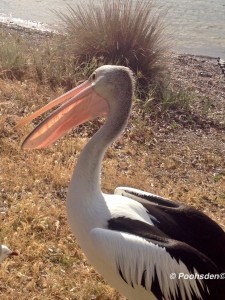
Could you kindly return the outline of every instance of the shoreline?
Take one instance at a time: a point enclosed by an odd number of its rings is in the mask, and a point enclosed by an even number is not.
[[[56,31],[49,29],[43,29],[43,30],[36,28],[31,28],[22,26],[18,24],[12,22],[8,23],[0,21],[0,29],[1,27],[6,30],[18,33],[22,33],[22,36],[28,38],[28,39],[33,35],[35,36],[31,38],[34,39],[36,35],[37,38],[52,37],[57,34],[60,35],[60,33]],[[197,57],[203,59],[210,59],[208,60],[218,59],[218,56],[213,56],[201,54],[196,54],[183,51],[179,50],[172,49],[171,52],[172,53],[176,55],[184,55],[192,57]]]
[[[37,28],[32,28],[21,26],[15,23],[7,23],[0,21],[0,28],[3,28],[1,29],[6,30],[17,33],[22,33],[23,36],[30,36],[33,34],[37,36],[38,35],[41,37],[51,37],[56,34],[57,34],[57,32],[49,30],[41,30]]]

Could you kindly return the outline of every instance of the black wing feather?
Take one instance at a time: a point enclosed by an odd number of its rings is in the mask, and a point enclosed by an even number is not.
[[[124,217],[119,217],[108,220],[108,228],[112,230],[129,233],[143,238],[147,241],[155,244],[166,249],[166,250],[171,256],[179,262],[180,259],[187,267],[190,273],[195,274],[195,268],[199,274],[218,274],[221,270],[210,258],[200,251],[184,242],[172,239],[160,229],[138,220],[135,220]],[[211,300],[218,299],[225,300],[225,287],[222,280],[204,280],[204,285],[203,287],[197,282],[199,290],[204,300]],[[151,290],[157,299],[164,299],[163,291],[161,291],[156,271],[155,272]],[[144,288],[146,288],[145,276],[145,272],[144,270],[141,283]],[[171,300],[176,300],[181,299],[181,295],[179,291],[176,298],[171,298]],[[121,278],[127,283],[120,269],[119,271]],[[193,295],[192,300],[200,299],[197,296]]]

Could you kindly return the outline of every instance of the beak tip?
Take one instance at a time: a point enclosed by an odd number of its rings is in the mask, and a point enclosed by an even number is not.
[[[26,148],[26,141],[24,140],[21,145],[21,150],[25,150]]]

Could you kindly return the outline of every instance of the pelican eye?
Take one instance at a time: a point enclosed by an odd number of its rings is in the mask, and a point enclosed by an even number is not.
[[[94,72],[91,77],[93,81],[96,79],[96,73]]]

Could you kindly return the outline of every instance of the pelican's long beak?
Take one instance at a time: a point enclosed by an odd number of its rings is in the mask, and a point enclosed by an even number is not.
[[[16,126],[21,127],[28,123],[41,114],[60,104],[63,104],[58,108],[43,121],[27,136],[22,145],[22,149],[37,149],[46,147],[50,145],[66,133],[70,129],[96,117],[108,113],[109,109],[108,105],[105,99],[97,94],[94,89],[94,85],[88,80],[82,84],[61,96],[46,105],[29,116],[21,120]]]

